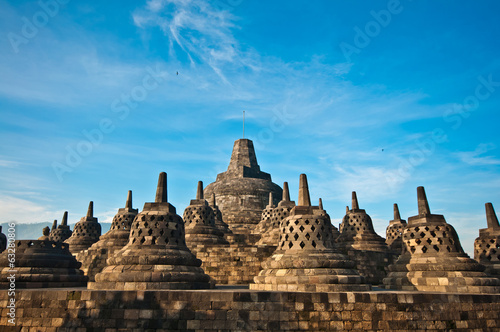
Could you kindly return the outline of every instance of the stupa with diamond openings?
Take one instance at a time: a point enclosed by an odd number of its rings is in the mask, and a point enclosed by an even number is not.
[[[403,230],[403,243],[405,247],[404,252],[395,264],[389,267],[390,272],[384,280],[385,287],[390,289],[413,290],[435,292],[482,293],[500,293],[500,280],[494,277],[489,276],[483,272],[485,267],[472,259],[464,252],[455,229],[447,223],[443,215],[431,214],[424,187],[417,187],[418,201],[418,215],[409,218],[407,227]]]
[[[486,267],[485,272],[489,274],[500,278],[500,225],[494,209],[492,203],[485,203],[487,224],[487,228],[479,230],[479,237],[475,239],[474,248],[474,259],[482,264]]]
[[[406,225],[406,220],[401,219],[399,209],[397,204],[394,204],[394,219],[389,222],[389,226],[386,229],[386,244],[393,250],[401,254],[402,248],[402,234],[403,230]]]
[[[213,211],[215,223],[215,227],[221,231],[226,234],[228,234],[232,233],[228,226],[223,220],[222,214],[216,203],[215,193],[212,193],[211,201],[210,201],[209,205],[212,209]]]
[[[261,239],[256,243],[259,245],[277,246],[279,242],[280,230],[280,225],[283,220],[289,216],[290,212],[295,205],[295,201],[291,201],[290,198],[288,183],[284,181],[283,188],[282,199],[275,208],[272,209],[270,217],[270,225],[266,231],[262,235]]]
[[[254,233],[259,234],[263,234],[267,232],[271,227],[271,219],[273,211],[275,207],[273,200],[273,194],[271,191],[269,194],[269,202],[265,209],[263,210],[261,215],[261,219],[259,223],[254,230]]]
[[[132,191],[129,190],[124,208],[119,208],[117,213],[114,217],[109,231],[100,237],[99,241],[93,244],[90,248],[79,253],[77,256],[78,261],[82,262],[82,269],[89,278],[89,281],[94,281],[95,275],[101,271],[106,265],[106,261],[114,252],[123,248],[128,242],[132,223],[135,217],[138,213],[138,209],[134,209],[132,206]]]
[[[98,221],[98,218],[93,217],[93,201],[90,201],[86,217],[81,217],[80,221],[75,224],[71,237],[64,241],[69,244],[70,251],[73,255],[77,255],[80,252],[89,248],[93,244],[98,241],[101,234],[101,226]]]
[[[57,242],[63,242],[69,238],[71,237],[72,233],[67,223],[68,215],[68,211],[64,211],[63,218],[60,225],[55,229],[52,230],[49,235],[50,239],[51,240]]]
[[[197,190],[196,199],[191,200],[190,204],[184,211],[183,218],[185,225],[185,230],[186,234],[185,236],[187,244],[190,247],[199,245],[228,244],[224,237],[224,233],[215,227],[214,211],[208,204],[203,195],[203,182],[199,180]]]
[[[167,176],[163,171],[159,176],[155,202],[151,203],[145,203],[143,210],[135,217],[131,227],[131,231],[128,244],[120,250],[115,252],[112,257],[108,258],[107,265],[101,272],[95,276],[95,282],[90,282],[88,288],[93,289],[138,290],[163,289],[202,289],[213,288],[214,284],[209,276],[205,274],[201,267],[201,261],[194,256],[186,245],[184,223],[181,217],[176,214],[176,209],[167,200]]]
[[[255,283],[250,285],[250,289],[259,290],[305,291],[310,292],[359,291],[369,290],[370,286],[364,283],[364,279],[355,268],[355,263],[351,261],[344,255],[338,252],[333,246],[331,224],[323,213],[318,213],[319,209],[311,205],[306,175],[301,173],[300,178],[298,205],[292,208],[289,216],[283,220],[280,226],[280,241],[277,249],[273,255],[262,263],[263,270],[254,279]]]
[[[364,209],[360,209],[359,206],[356,192],[352,192],[352,205],[350,210],[348,208],[340,226],[340,234],[337,239],[337,244],[340,250],[356,262],[357,268],[370,284],[375,285],[380,285],[387,274],[387,269],[388,265],[392,264],[397,257],[398,253],[389,249],[385,242],[385,239],[380,236],[375,232],[371,218]]]

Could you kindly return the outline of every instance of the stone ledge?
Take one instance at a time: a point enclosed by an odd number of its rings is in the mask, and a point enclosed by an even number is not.
[[[317,330],[360,330],[364,331],[387,330],[422,330],[471,329],[500,330],[500,295],[432,293],[397,291],[318,293],[268,291],[256,291],[241,289],[187,290],[121,291],[90,290],[82,289],[53,289],[17,290],[16,295],[16,320],[19,325],[11,329],[17,331],[74,331],[83,328],[114,331],[135,329],[156,331],[165,330],[173,331],[180,330],[205,331],[214,330],[256,330],[260,329],[274,331]],[[7,292],[0,292],[0,329],[10,326],[7,320]]]

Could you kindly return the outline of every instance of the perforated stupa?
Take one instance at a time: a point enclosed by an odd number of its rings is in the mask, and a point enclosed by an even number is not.
[[[52,230],[49,235],[50,239],[51,240],[57,242],[63,242],[72,236],[72,232],[70,228],[67,223],[68,217],[68,211],[65,211],[63,217],[61,224],[55,229]]]
[[[482,264],[486,267],[485,272],[500,278],[500,225],[494,209],[492,203],[486,203],[485,206],[486,212],[487,228],[479,230],[479,237],[475,239],[474,248],[474,259]]]
[[[255,284],[250,284],[250,289],[263,290],[308,291],[330,292],[339,291],[369,290],[371,286],[364,284],[364,278],[359,275],[355,268],[355,264],[344,255],[338,252],[333,246],[331,224],[324,215],[318,213],[319,209],[311,205],[306,175],[301,173],[300,180],[298,205],[293,208],[289,216],[283,220],[280,226],[280,236],[278,248],[272,256],[262,263],[263,270],[254,279]]]
[[[114,252],[123,248],[128,242],[132,223],[135,217],[138,213],[138,209],[133,209],[132,204],[132,191],[128,190],[127,199],[124,208],[119,208],[117,213],[114,217],[109,231],[100,237],[99,241],[95,243],[88,249],[81,252],[77,255],[77,259],[82,263],[82,269],[89,278],[89,281],[94,281],[95,274],[99,273],[106,265],[106,261]]]
[[[394,204],[394,219],[389,222],[389,226],[386,229],[386,243],[391,249],[401,253],[402,249],[402,234],[403,230],[406,225],[406,220],[401,219],[399,209],[397,204]]]
[[[408,224],[403,231],[403,243],[405,247],[404,252],[395,264],[389,267],[390,272],[384,280],[386,288],[392,289],[440,292],[480,293],[500,293],[500,280],[483,273],[485,267],[472,259],[464,252],[455,229],[446,222],[443,215],[431,214],[423,186],[417,188],[419,215],[408,218]]]
[[[75,224],[71,237],[64,241],[69,244],[70,252],[74,255],[78,254],[79,252],[87,249],[93,244],[98,241],[101,234],[101,226],[98,221],[98,218],[93,217],[93,201],[90,201],[86,217],[81,217],[80,221]]]
[[[184,223],[181,217],[177,215],[175,207],[167,202],[167,184],[166,173],[162,172],[159,176],[155,202],[151,203],[145,203],[143,210],[135,218],[132,225],[128,244],[120,250],[114,252],[113,256],[108,258],[107,265],[101,272],[95,276],[95,282],[90,282],[88,288],[93,289],[142,290],[157,289],[202,289],[213,288],[213,283],[208,275],[206,275],[201,267],[201,261],[194,256],[186,245]]]
[[[183,219],[185,224],[186,240],[188,246],[222,244],[228,244],[227,240],[224,239],[224,233],[215,227],[215,222],[213,209],[208,204],[203,195],[203,182],[199,180],[197,190],[196,199],[190,201],[190,205],[184,210]]]

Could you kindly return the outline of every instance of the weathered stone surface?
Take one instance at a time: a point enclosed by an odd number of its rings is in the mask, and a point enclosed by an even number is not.
[[[269,194],[269,202],[265,209],[263,210],[261,215],[261,219],[258,225],[254,228],[252,232],[256,234],[263,234],[271,228],[271,221],[272,213],[275,207],[273,200],[273,194],[271,191]]]
[[[72,234],[72,232],[67,224],[68,215],[68,211],[65,211],[63,217],[61,224],[55,229],[53,229],[49,235],[50,239],[51,240],[57,242],[63,242],[69,238]]]
[[[218,207],[216,203],[215,193],[212,193],[212,198],[209,204],[213,211],[215,223],[216,228],[223,232],[225,234],[231,234],[232,232],[229,228],[229,227],[223,220],[222,214]]]
[[[167,290],[143,291],[112,291],[76,289],[62,290],[18,290],[15,297],[21,299],[16,305],[16,327],[9,325],[7,313],[9,308],[3,308],[0,323],[0,330],[43,331],[195,331],[199,332],[222,331],[297,331],[301,330],[324,331],[500,331],[500,295],[487,294],[475,295],[379,291],[373,292],[300,293],[288,291],[259,292],[239,289],[194,291],[188,290],[177,291]],[[6,304],[9,299],[8,292],[0,292],[0,302]]]
[[[289,216],[290,212],[295,205],[295,201],[290,201],[290,197],[289,192],[288,183],[284,182],[283,186],[283,190],[282,199],[275,208],[269,210],[270,218],[270,224],[262,235],[260,240],[255,244],[259,245],[276,246],[279,244],[280,229],[280,225],[283,220]]]
[[[339,230],[331,223],[331,219],[328,213],[323,208],[322,198],[319,198],[318,211],[318,212],[320,215],[324,215],[327,220],[332,224],[332,241],[335,243],[340,234]]]
[[[337,244],[340,250],[355,261],[360,274],[366,278],[367,282],[373,285],[381,284],[383,279],[387,274],[387,267],[397,258],[398,253],[389,249],[385,242],[385,239],[381,237],[375,232],[371,218],[364,209],[359,208],[356,192],[352,192],[352,208],[347,211],[340,226],[340,234],[337,239]]]
[[[486,267],[485,272],[496,277],[500,278],[500,226],[492,204],[493,203],[485,203],[487,223],[488,228],[479,230],[479,237],[475,239],[474,248],[474,259]]]
[[[93,244],[98,241],[101,234],[101,226],[99,223],[97,218],[93,217],[93,200],[89,204],[88,211],[86,216],[81,218],[75,225],[72,235],[66,240],[64,242],[69,244],[69,249],[72,254],[76,255],[80,252],[89,248]]]
[[[255,284],[250,284],[250,289],[265,290],[323,291],[369,290],[370,286],[364,283],[364,278],[356,271],[354,262],[349,260],[347,256],[340,253],[334,248],[333,236],[331,223],[326,217],[324,211],[320,211],[318,207],[311,206],[306,174],[301,174],[300,180],[298,205],[294,207],[287,218],[283,220],[280,226],[280,241],[277,249],[273,255],[262,264],[263,269],[254,280]]]
[[[194,256],[186,245],[184,223],[181,217],[177,215],[175,207],[167,202],[167,186],[166,173],[162,172],[159,177],[155,203],[145,203],[143,210],[135,218],[132,225],[128,244],[119,251],[115,251],[112,257],[108,258],[107,265],[101,272],[95,276],[95,282],[90,282],[88,286],[91,289],[109,289],[132,290],[161,289],[204,289],[213,287],[213,283],[200,267],[201,261]]]
[[[79,268],[81,265],[70,252],[66,243],[56,242],[47,240],[16,240],[14,244],[15,254],[15,264],[14,273],[9,266],[8,255],[8,250],[0,255],[0,288],[4,289],[9,287],[9,282],[7,278],[14,274],[15,276],[15,288],[38,288],[61,287],[85,287],[87,279]],[[45,234],[43,238],[49,238]]]
[[[463,251],[457,234],[454,228],[446,222],[444,216],[431,213],[423,187],[417,187],[419,215],[408,218],[408,224],[403,231],[403,237],[404,251],[396,263],[389,267],[390,272],[384,280],[385,287],[391,289],[414,290],[437,292],[484,293],[500,293],[500,280],[487,275],[483,272],[485,267],[473,260]]]
[[[402,234],[403,230],[406,225],[406,220],[401,219],[399,209],[397,204],[394,204],[394,219],[389,222],[389,225],[386,230],[386,243],[389,247],[391,249],[401,254],[403,245],[402,242]]]
[[[125,207],[118,209],[117,213],[114,217],[109,231],[100,237],[99,241],[95,243],[88,249],[80,252],[76,257],[82,264],[82,269],[89,279],[89,281],[95,281],[95,275],[100,272],[106,265],[107,260],[114,252],[123,248],[128,242],[132,223],[135,217],[138,213],[138,209],[133,209],[132,204],[132,191],[129,190],[127,196]]]
[[[214,211],[208,204],[203,195],[203,182],[199,180],[196,199],[190,201],[190,205],[184,210],[183,218],[185,225],[185,230],[186,234],[185,236],[188,247],[192,248],[199,245],[204,246],[208,246],[216,244],[229,244],[227,240],[224,237],[224,233],[215,227]]]
[[[47,227],[43,228],[43,235],[39,238],[37,239],[40,241],[45,241],[49,240],[50,229],[47,225]]]
[[[257,161],[252,141],[247,139],[240,139],[235,141],[231,158],[227,171],[217,175],[217,180],[206,187],[204,191],[206,198],[215,193],[218,206],[226,223],[227,223],[233,232],[246,233],[259,223],[261,214],[267,203],[269,192],[273,192],[274,199],[278,202],[281,198],[281,188],[272,182],[269,174],[261,171]]]

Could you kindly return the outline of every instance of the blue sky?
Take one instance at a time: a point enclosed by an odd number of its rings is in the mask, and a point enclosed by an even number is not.
[[[484,202],[500,206],[500,142],[498,133],[500,97],[500,25],[498,19],[500,4],[495,1],[322,1],[176,0],[87,2],[44,0],[0,2],[0,223],[14,220],[20,223],[60,220],[66,209],[71,224],[84,215],[89,201],[94,200],[95,215],[107,222],[125,202],[127,190],[133,190],[135,208],[153,200],[159,171],[168,172],[169,200],[181,214],[195,194],[198,179],[207,184],[227,168],[233,142],[242,136],[242,110],[246,111],[246,137],[253,139],[261,169],[270,173],[277,184],[289,180],[292,198],[296,199],[299,173],[307,173],[313,201],[320,197],[336,225],[341,219],[355,189],[361,205],[372,217],[376,229],[382,236],[392,215],[392,204],[398,202],[404,219],[416,214],[416,186],[425,185],[432,212],[442,214],[458,230],[464,249],[470,253],[479,228],[486,227]]]

